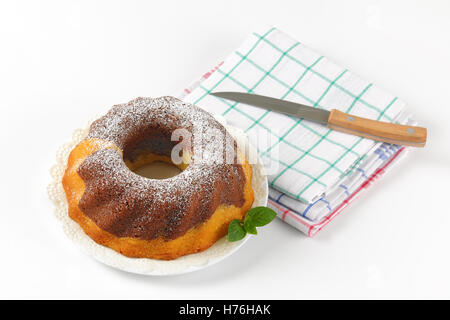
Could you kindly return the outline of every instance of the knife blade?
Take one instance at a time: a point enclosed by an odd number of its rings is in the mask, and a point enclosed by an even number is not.
[[[416,147],[425,147],[427,136],[427,129],[422,127],[403,125],[369,119],[360,117],[345,113],[336,109],[330,111],[288,101],[260,95],[238,92],[215,92],[210,94],[217,97],[262,108],[327,125],[328,128],[338,131],[378,141],[401,145],[406,145]]]

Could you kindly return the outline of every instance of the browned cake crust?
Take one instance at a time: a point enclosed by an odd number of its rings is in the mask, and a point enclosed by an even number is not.
[[[158,99],[138,98],[126,104],[114,106],[106,115],[93,123],[87,137],[71,153],[63,180],[63,184],[69,204],[69,215],[96,241],[128,256],[169,259],[206,249],[226,233],[227,226],[232,219],[242,219],[253,203],[253,191],[251,187],[251,166],[238,154],[236,144],[226,131],[224,127],[205,111],[172,97],[163,97]],[[183,151],[190,155],[190,162],[181,173],[171,178],[159,180],[145,178],[134,173],[129,169],[141,165],[144,158],[170,161],[171,152],[177,141],[171,141],[172,133],[182,127],[190,133],[194,144],[187,144]],[[196,149],[194,141],[201,141],[201,156]]]

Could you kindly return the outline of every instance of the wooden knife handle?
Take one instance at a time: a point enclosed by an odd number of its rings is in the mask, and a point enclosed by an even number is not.
[[[427,129],[422,127],[402,125],[368,119],[351,115],[332,108],[328,121],[328,127],[331,129],[370,139],[394,144],[411,146],[416,147],[424,147],[427,139]]]

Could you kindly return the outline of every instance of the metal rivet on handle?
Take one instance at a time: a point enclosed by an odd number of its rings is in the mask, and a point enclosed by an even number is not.
[[[414,129],[412,128],[408,128],[408,132],[409,134],[413,134],[414,133]]]
[[[354,117],[350,116],[346,119],[349,121],[354,121]]]

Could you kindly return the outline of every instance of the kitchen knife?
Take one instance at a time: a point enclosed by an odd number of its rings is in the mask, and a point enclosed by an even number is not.
[[[396,124],[359,117],[334,109],[330,111],[288,101],[255,94],[236,92],[215,92],[210,94],[228,100],[255,106],[320,123],[327,125],[328,128],[338,131],[370,139],[394,144],[411,146],[416,147],[424,147],[426,143],[427,133],[427,129],[422,127]]]

